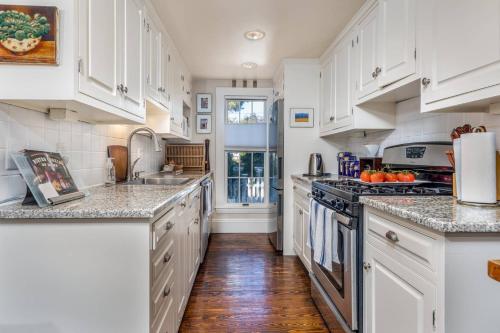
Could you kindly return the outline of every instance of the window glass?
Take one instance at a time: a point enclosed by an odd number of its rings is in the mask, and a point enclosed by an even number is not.
[[[240,155],[241,156],[240,161],[240,176],[243,177],[250,177],[252,176],[251,172],[252,160],[252,153],[250,152],[241,152]]]
[[[239,179],[229,178],[228,180],[227,199],[228,203],[236,203],[240,202],[239,197]]]
[[[226,99],[226,124],[253,124],[264,123],[266,122],[265,111],[265,100],[253,100],[231,99]]]
[[[264,154],[263,152],[261,153],[254,153],[253,156],[253,172],[252,176],[255,177],[264,177]]]
[[[228,152],[228,163],[227,176],[230,177],[239,177],[239,164],[240,158],[239,153]]]
[[[264,176],[265,152],[249,152],[243,151],[237,152],[231,151],[226,153],[228,162],[227,179],[228,183],[227,196],[227,203],[265,203],[265,180]]]

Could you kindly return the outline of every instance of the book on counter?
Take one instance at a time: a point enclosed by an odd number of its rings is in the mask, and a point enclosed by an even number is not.
[[[63,158],[59,153],[33,150],[23,150],[22,152],[11,154],[28,187],[27,194],[23,204],[32,204],[36,202],[40,207],[44,207],[82,198],[86,195],[79,190]]]

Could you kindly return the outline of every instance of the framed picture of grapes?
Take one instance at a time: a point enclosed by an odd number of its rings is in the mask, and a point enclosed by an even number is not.
[[[58,63],[58,33],[59,15],[57,7],[43,6],[5,5],[0,4],[0,63],[46,64],[55,65]]]

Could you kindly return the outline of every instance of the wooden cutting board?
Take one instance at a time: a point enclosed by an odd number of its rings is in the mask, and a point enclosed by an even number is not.
[[[128,153],[127,147],[118,145],[112,145],[108,147],[108,156],[114,159],[114,163],[116,175],[116,181],[121,182],[126,181],[127,177]]]
[[[488,263],[488,275],[493,279],[499,282],[500,282],[500,260],[490,260]]]

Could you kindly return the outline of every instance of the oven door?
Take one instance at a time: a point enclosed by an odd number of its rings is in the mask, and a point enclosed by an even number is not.
[[[332,262],[333,271],[329,271],[314,261],[314,250],[311,256],[312,270],[315,277],[324,291],[328,296],[349,327],[353,331],[358,329],[357,296],[357,281],[356,270],[357,264],[356,229],[350,229],[352,218],[339,213],[337,213],[338,227],[338,240],[337,244],[333,244],[337,249],[339,254],[340,264]]]

